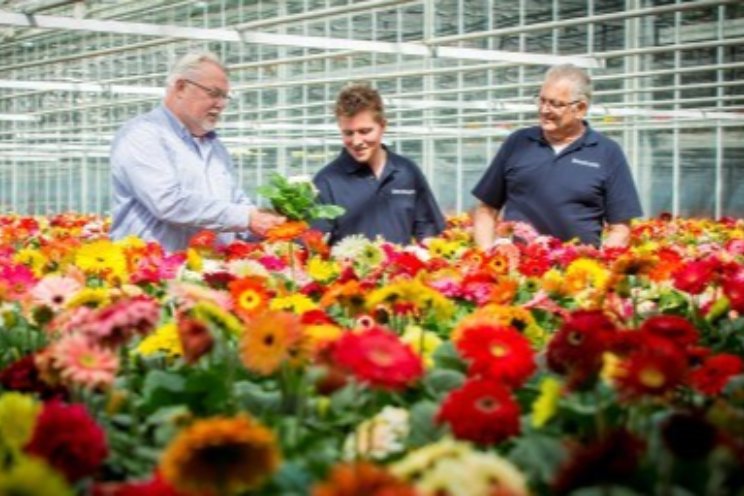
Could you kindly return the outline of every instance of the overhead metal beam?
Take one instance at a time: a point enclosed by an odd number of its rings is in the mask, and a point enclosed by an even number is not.
[[[240,31],[233,29],[211,29],[91,19],[76,19],[70,17],[22,14],[0,10],[0,25],[36,28],[73,30],[161,37],[194,40],[260,44],[278,46],[289,46],[330,50],[352,50],[362,52],[397,54],[426,57],[496,61],[502,61],[515,64],[536,65],[551,65],[561,63],[571,63],[580,67],[591,68],[603,67],[603,60],[589,56],[565,56],[441,46],[410,42],[392,43],[388,42],[254,32]]]

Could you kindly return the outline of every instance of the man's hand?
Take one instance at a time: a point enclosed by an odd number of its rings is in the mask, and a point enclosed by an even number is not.
[[[255,234],[264,237],[268,230],[284,223],[287,221],[286,217],[280,215],[273,211],[262,209],[256,209],[251,212],[248,228]]]

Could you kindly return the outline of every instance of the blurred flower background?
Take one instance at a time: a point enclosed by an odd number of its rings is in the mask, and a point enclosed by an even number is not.
[[[107,220],[73,213],[48,217],[0,216],[0,495],[419,495],[424,496],[740,494],[744,479],[744,221],[658,218],[635,223],[630,248],[601,250],[536,235],[528,226],[508,223],[499,227],[500,240],[487,252],[473,247],[468,216],[451,217],[442,236],[406,247],[351,236],[331,248],[303,223],[262,242],[216,246],[213,233],[199,233],[185,252],[165,253],[158,245],[133,238],[117,242],[107,239]]]

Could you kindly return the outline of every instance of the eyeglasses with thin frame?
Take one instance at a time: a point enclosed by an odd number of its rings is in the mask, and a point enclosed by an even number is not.
[[[201,89],[210,97],[214,99],[219,99],[229,101],[232,99],[232,96],[228,93],[220,89],[207,87],[195,81],[188,79],[183,79],[184,82],[191,84]]]
[[[534,96],[534,101],[538,108],[541,108],[545,105],[554,110],[563,111],[568,107],[575,104],[579,103],[583,100],[575,100],[568,102],[563,102],[550,99],[546,99],[538,95]]]

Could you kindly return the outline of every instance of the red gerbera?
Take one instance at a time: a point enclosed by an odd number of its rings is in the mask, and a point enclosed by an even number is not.
[[[255,277],[246,277],[231,281],[228,286],[232,298],[234,311],[246,320],[263,312],[268,306],[270,295],[266,288],[265,280],[263,278]]]
[[[332,353],[334,361],[342,367],[348,370],[361,381],[369,384],[374,387],[395,390],[400,390],[421,377],[423,370],[421,359],[410,346],[402,342],[397,335],[380,326],[375,326],[360,332],[350,332],[346,333],[334,343]]]
[[[68,405],[55,400],[46,403],[37,420],[31,440],[25,447],[26,452],[40,457],[67,477],[70,482],[74,482],[86,476],[94,474],[108,454],[108,450],[103,429],[95,423],[84,406],[78,404]]]
[[[714,274],[713,269],[713,264],[705,260],[699,260],[686,263],[673,273],[674,287],[690,294],[701,294],[711,282]]]
[[[581,310],[573,313],[553,337],[548,345],[547,356],[547,362],[550,369],[558,373],[567,375],[569,388],[580,387],[585,385],[595,378],[602,366],[602,354],[611,347],[617,333],[614,325],[601,311],[587,311]]]
[[[669,340],[683,349],[696,344],[699,338],[697,329],[689,321],[682,317],[673,315],[657,315],[651,317],[644,321],[640,329],[641,332],[646,332]]]
[[[535,369],[534,354],[527,339],[512,327],[495,326],[483,323],[465,329],[461,337],[456,343],[457,348],[465,359],[470,360],[469,375],[479,375],[502,382],[511,387],[519,387],[531,376]]]
[[[638,333],[642,340],[639,347],[634,351],[630,352],[619,366],[615,376],[618,388],[623,396],[627,398],[633,398],[645,395],[661,395],[671,390],[682,382],[687,371],[687,359],[678,346],[670,341],[650,334]]]
[[[458,389],[451,391],[444,400],[436,417],[439,423],[448,423],[453,433],[457,438],[471,441],[481,444],[497,444],[511,436],[519,434],[519,420],[520,410],[518,405],[508,390],[498,383],[490,379],[473,378],[468,380]]]
[[[327,480],[314,486],[312,490],[312,496],[416,496],[416,490],[405,482],[400,480],[382,468],[367,462],[357,462],[355,463],[337,465],[332,470]]]
[[[736,355],[723,353],[711,356],[706,358],[700,367],[695,368],[690,374],[689,381],[693,388],[704,394],[712,396],[720,394],[730,378],[742,372],[743,368],[742,359]]]
[[[734,276],[725,278],[722,285],[723,291],[729,301],[730,308],[744,314],[744,277],[738,277]]]

